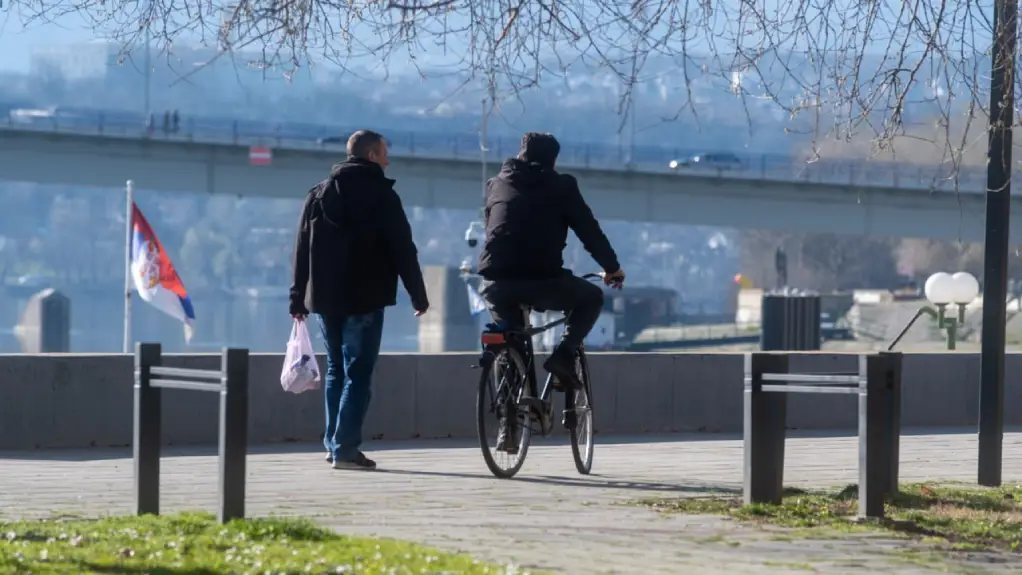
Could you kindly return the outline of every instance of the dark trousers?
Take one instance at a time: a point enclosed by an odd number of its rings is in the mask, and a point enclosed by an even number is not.
[[[362,429],[371,398],[371,378],[380,351],[384,314],[383,309],[363,315],[347,316],[319,315],[319,321],[326,345],[327,359],[327,370],[324,387],[325,421],[324,445],[337,461],[353,460],[359,452],[362,442]]]
[[[559,277],[541,280],[484,280],[480,286],[480,295],[486,300],[495,321],[504,324],[513,329],[523,327],[524,317],[521,306],[527,305],[537,310],[561,311],[568,316],[562,341],[566,345],[578,348],[595,325],[602,310],[604,299],[602,288],[586,280],[566,273]]]

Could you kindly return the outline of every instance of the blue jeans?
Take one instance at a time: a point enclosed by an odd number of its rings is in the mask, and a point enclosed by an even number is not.
[[[362,315],[348,316],[318,316],[327,351],[327,371],[324,390],[326,425],[323,441],[325,447],[337,461],[353,460],[359,452],[362,441],[362,429],[371,398],[371,377],[380,351],[384,314],[383,309]]]

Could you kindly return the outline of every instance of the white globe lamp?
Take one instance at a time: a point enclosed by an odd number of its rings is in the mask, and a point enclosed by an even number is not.
[[[677,168],[679,164],[677,160],[671,160],[669,163],[669,168],[673,170],[673,169],[677,169]]]
[[[936,307],[936,311],[928,306],[922,306],[888,348],[892,350],[920,316],[927,315],[934,319],[939,330],[946,331],[946,344],[949,351],[955,350],[958,330],[965,322],[965,311],[968,304],[975,300],[979,293],[979,283],[974,276],[966,272],[958,272],[952,275],[944,272],[939,272],[930,276],[925,282],[924,293],[927,300]],[[957,306],[957,317],[947,315],[947,307],[952,304]]]
[[[924,288],[924,294],[928,301],[938,306],[945,306],[953,301],[955,283],[951,275],[945,272],[937,272],[929,277],[925,283]]]
[[[967,305],[973,302],[979,294],[979,284],[977,279],[971,274],[967,272],[957,272],[951,276],[952,284],[952,302],[961,305]]]

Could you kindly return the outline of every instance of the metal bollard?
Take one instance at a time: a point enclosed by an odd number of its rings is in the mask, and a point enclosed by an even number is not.
[[[745,355],[743,449],[744,467],[743,495],[745,504],[760,503],[780,504],[782,499],[787,397],[782,393],[764,393],[763,388],[763,374],[768,373],[788,373],[788,358],[786,354],[751,353]]]
[[[220,401],[219,426],[219,470],[218,487],[219,495],[218,518],[222,523],[245,516],[245,498],[248,410],[248,349],[222,349],[221,370],[208,370],[162,367],[161,345],[150,343],[138,343],[135,352],[134,440],[135,514],[159,514],[161,430],[161,390],[165,388],[219,393]]]
[[[135,510],[136,515],[149,514],[159,515],[160,468],[162,400],[161,388],[151,386],[151,368],[160,364],[161,358],[161,344],[150,344],[138,343],[136,347],[134,377],[135,375],[134,392],[133,438]]]
[[[855,373],[788,373],[789,354],[771,353],[754,353],[745,355],[744,408],[744,469],[743,494],[745,503],[778,503],[782,501],[786,407],[786,393],[841,394],[858,396],[859,475],[858,479],[859,517],[883,518],[885,499],[898,491],[900,444],[901,374],[901,354],[884,352],[859,356],[859,366]]]

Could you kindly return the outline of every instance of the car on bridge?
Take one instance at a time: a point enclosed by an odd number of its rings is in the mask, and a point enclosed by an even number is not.
[[[727,152],[714,152],[694,155],[677,160],[673,160],[668,164],[672,170],[685,169],[713,170],[722,173],[726,171],[736,171],[744,169],[744,163],[735,154]]]
[[[329,136],[317,138],[317,144],[322,145],[346,145],[348,138],[339,136]]]

